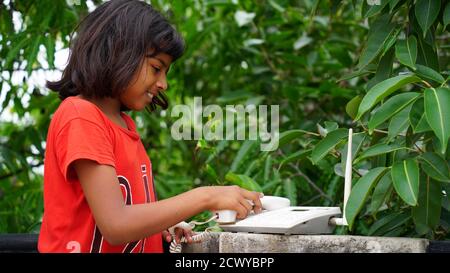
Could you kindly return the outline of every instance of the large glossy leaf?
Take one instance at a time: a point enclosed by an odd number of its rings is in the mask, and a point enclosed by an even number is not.
[[[290,162],[291,162],[305,158],[309,155],[312,149],[308,149],[306,150],[301,150],[289,155],[280,162],[279,170],[281,167]]]
[[[389,214],[375,222],[371,227],[369,230],[368,235],[371,236],[386,236],[388,235],[386,234],[395,229],[409,221],[411,217],[410,213],[407,213],[403,212],[401,213],[397,213]]]
[[[419,38],[418,36],[418,49],[417,64],[421,64],[427,67],[431,68],[436,71],[439,71],[439,64],[438,55],[435,49],[430,45],[420,36]]]
[[[358,180],[355,185],[352,189],[348,200],[346,206],[345,212],[347,221],[351,230],[354,223],[355,218],[362,208],[370,192],[388,168],[381,167],[377,167],[379,168],[372,169]]]
[[[358,113],[355,120],[359,120],[363,114],[369,110],[384,98],[388,96],[397,90],[405,85],[411,83],[418,82],[421,80],[417,76],[409,74],[411,75],[400,75],[383,81],[379,83],[372,87],[364,97],[359,106]]]
[[[412,105],[411,112],[410,110],[409,116],[409,120],[415,134],[420,133],[432,130],[427,121],[425,112],[424,107],[424,99],[422,98],[418,98]]]
[[[427,175],[438,181],[450,183],[450,171],[449,164],[439,155],[432,152],[428,152],[421,155],[419,159],[422,165],[423,170],[425,171]]]
[[[397,144],[392,144],[390,145],[382,143],[379,143],[369,148],[362,153],[361,153],[359,157],[355,159],[354,163],[356,164],[357,163],[364,159],[384,154],[403,149],[405,149],[406,148]]]
[[[412,35],[411,35],[407,38],[409,39],[397,41],[397,43],[395,49],[395,54],[397,58],[400,62],[401,63],[409,67],[414,69],[417,57],[417,42],[416,38]]]
[[[379,13],[390,1],[388,0],[380,0],[380,2],[375,5],[371,5],[367,11],[364,16],[364,18],[367,18],[375,15]]]
[[[390,12],[392,12],[397,5],[400,1],[401,0],[391,0],[390,2],[389,0]]]
[[[252,191],[262,192],[262,190],[259,184],[254,181],[253,179],[248,176],[240,174],[236,174],[231,172],[228,172],[225,177],[225,181],[231,184],[236,185],[247,190]]]
[[[392,191],[392,181],[390,172],[388,170],[380,180],[375,188],[371,199],[370,210],[372,214],[376,213],[385,201],[387,197]]]
[[[416,2],[415,9],[415,14],[418,22],[422,30],[423,34],[424,38],[426,34],[426,33],[437,17],[439,13],[441,0],[419,0]]]
[[[446,6],[444,11],[443,18],[444,28],[448,27],[447,26],[450,22],[450,1]]]
[[[366,66],[372,61],[381,53],[384,48],[385,43],[387,42],[394,31],[395,25],[389,22],[389,16],[387,15],[385,16],[380,16],[377,20],[372,26],[367,42],[366,46],[360,56],[358,65],[357,66],[359,70],[363,69]]]
[[[441,202],[442,198],[441,185],[429,177],[427,177],[421,182],[420,189],[419,200],[417,206],[412,208],[412,212],[413,220],[416,226],[416,230],[420,233],[424,233],[430,229],[434,229],[439,223],[440,218],[441,214]]]
[[[413,103],[416,98],[421,94],[413,92],[406,92],[408,93],[403,93],[392,97],[383,104],[377,111],[369,121],[368,126],[370,134],[375,128],[383,123],[412,103]]]
[[[364,133],[356,133],[358,134],[353,134],[352,139],[352,160],[354,163],[355,156],[358,154],[362,147],[366,138],[366,134]],[[346,166],[347,154],[348,148],[348,144],[347,142],[341,150],[341,171],[345,170]],[[344,177],[344,175],[341,176]]]
[[[377,70],[374,76],[367,84],[367,85],[366,89],[369,90],[376,84],[391,77],[392,70],[394,59],[394,50],[395,49],[391,48],[383,55],[378,65]],[[392,36],[394,41],[396,38],[396,36]]]
[[[394,187],[398,195],[408,204],[412,206],[418,205],[417,204],[419,188],[419,168],[417,162],[413,159],[408,159],[403,161],[395,163],[392,167],[391,173]]]
[[[388,130],[388,137],[387,141],[389,142],[391,141],[401,133],[406,131],[410,124],[409,119],[409,114],[411,110],[412,105],[409,105],[401,111],[394,116],[392,118],[389,123]]]
[[[364,69],[354,71],[349,74],[348,74],[337,80],[338,82],[340,81],[352,79],[352,78],[360,76],[364,76],[368,74],[373,73],[376,71],[377,67],[378,66],[374,64],[370,64],[363,68]]]
[[[445,87],[435,88],[429,88],[424,91],[425,99],[425,110],[427,121],[430,126],[440,141],[441,145],[441,153],[444,154],[447,148],[447,144],[450,136],[450,123],[448,119],[450,116],[450,89]]]
[[[318,143],[317,144],[314,148],[311,154],[311,161],[315,164],[324,157],[344,138],[348,136],[348,130],[343,128],[342,128],[331,132],[327,134],[327,136]]]
[[[295,129],[291,130],[285,131],[279,134],[278,147],[281,147],[289,143],[295,139],[299,138],[301,136],[306,133],[306,134],[311,133],[306,131],[298,129]],[[276,149],[268,148],[267,151],[272,151]],[[264,153],[266,154],[270,153],[268,152]]]
[[[359,95],[349,101],[346,106],[346,113],[353,119],[355,119],[357,115],[358,109],[359,106],[362,100],[362,97]]]
[[[443,76],[431,68],[418,64],[416,66],[416,71],[415,71],[418,76],[427,80],[431,80],[441,84],[445,82],[445,80]]]

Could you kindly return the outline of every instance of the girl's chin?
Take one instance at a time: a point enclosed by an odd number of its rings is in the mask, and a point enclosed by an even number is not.
[[[149,104],[141,103],[136,103],[138,104],[130,105],[126,105],[122,104],[121,107],[121,111],[141,111],[145,109],[145,107]]]

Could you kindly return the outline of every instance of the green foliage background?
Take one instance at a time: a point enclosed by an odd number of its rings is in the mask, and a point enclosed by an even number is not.
[[[143,141],[152,161],[158,195],[161,200],[201,185],[234,184],[263,191],[267,195],[287,196],[293,205],[342,206],[343,192],[343,172],[348,128],[353,128],[354,186],[346,211],[349,228],[336,228],[336,234],[425,237],[433,239],[449,239],[450,211],[449,139],[450,92],[449,85],[449,37],[450,6],[447,0],[381,0],[379,5],[370,6],[366,0],[340,1],[313,0],[295,1],[283,0],[233,1],[229,0],[161,1],[151,1],[158,10],[163,12],[184,36],[188,52],[172,67],[169,78],[171,105],[191,103],[194,96],[201,96],[204,104],[280,105],[280,147],[274,152],[260,152],[258,141],[174,141],[169,131],[176,118],[171,117],[171,108],[153,113],[133,113]],[[0,232],[38,232],[43,209],[42,192],[42,168],[47,130],[53,112],[60,100],[42,86],[29,86],[29,80],[33,73],[55,70],[55,51],[69,47],[70,34],[80,19],[88,13],[88,5],[97,6],[101,1],[80,2],[59,0],[13,0],[0,3],[0,78],[1,102],[0,144]],[[12,122],[5,118],[6,113],[16,117]],[[203,219],[209,216],[206,212],[195,217]]]

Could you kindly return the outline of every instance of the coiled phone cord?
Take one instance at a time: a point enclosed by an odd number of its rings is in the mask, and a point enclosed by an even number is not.
[[[176,237],[175,232],[175,228],[179,227],[180,228],[184,229],[191,230],[197,225],[202,225],[217,219],[218,217],[219,216],[215,215],[214,216],[207,220],[208,221],[202,222],[192,221],[188,223],[184,222],[181,222],[176,225],[175,225],[168,229],[170,234],[172,238],[172,241],[169,248],[169,252],[172,253],[181,253],[182,249],[182,243],[187,243],[187,239],[183,236],[180,241],[180,243],[177,243],[175,239]],[[208,227],[202,232],[191,237],[193,242],[197,242],[202,241],[210,237],[211,234],[210,234],[212,227]]]

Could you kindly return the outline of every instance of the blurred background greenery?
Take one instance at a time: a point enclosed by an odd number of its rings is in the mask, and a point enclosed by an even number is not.
[[[195,96],[201,96],[204,104],[280,105],[280,147],[272,152],[261,152],[258,141],[174,141],[169,130],[176,119],[170,116],[171,109],[151,113],[132,113],[152,162],[158,196],[163,199],[202,185],[235,184],[272,195],[289,197],[293,206],[343,206],[343,162],[346,146],[344,128],[355,128],[354,157],[360,157],[354,169],[354,185],[369,185],[351,198],[351,228],[338,228],[334,233],[386,236],[404,236],[450,239],[449,165],[448,140],[450,127],[436,128],[423,120],[425,108],[438,104],[448,113],[449,33],[450,8],[447,0],[381,0],[379,5],[368,5],[375,1],[355,0],[198,0],[180,1],[158,0],[150,3],[166,15],[182,34],[187,44],[186,54],[173,66],[169,74],[169,95],[171,106],[191,103]],[[43,211],[42,176],[46,134],[52,114],[61,101],[44,87],[45,81],[59,77],[66,61],[71,32],[79,21],[102,1],[28,0],[7,0],[0,4],[0,233],[38,232]],[[391,98],[390,94],[398,90],[417,91],[414,101],[418,106],[411,107],[412,100],[378,112],[382,122],[374,125],[369,122],[375,114],[369,110]],[[374,87],[384,95],[364,110],[360,107],[361,99]],[[412,202],[402,189],[400,180],[410,173],[414,174]],[[391,173],[396,163],[411,162],[411,169],[397,179]],[[436,101],[427,100],[426,91],[439,90]],[[394,76],[413,72],[418,78],[407,75],[400,80]],[[195,218],[206,219],[210,213],[205,212]],[[383,86],[377,84],[389,78],[394,79]]]

